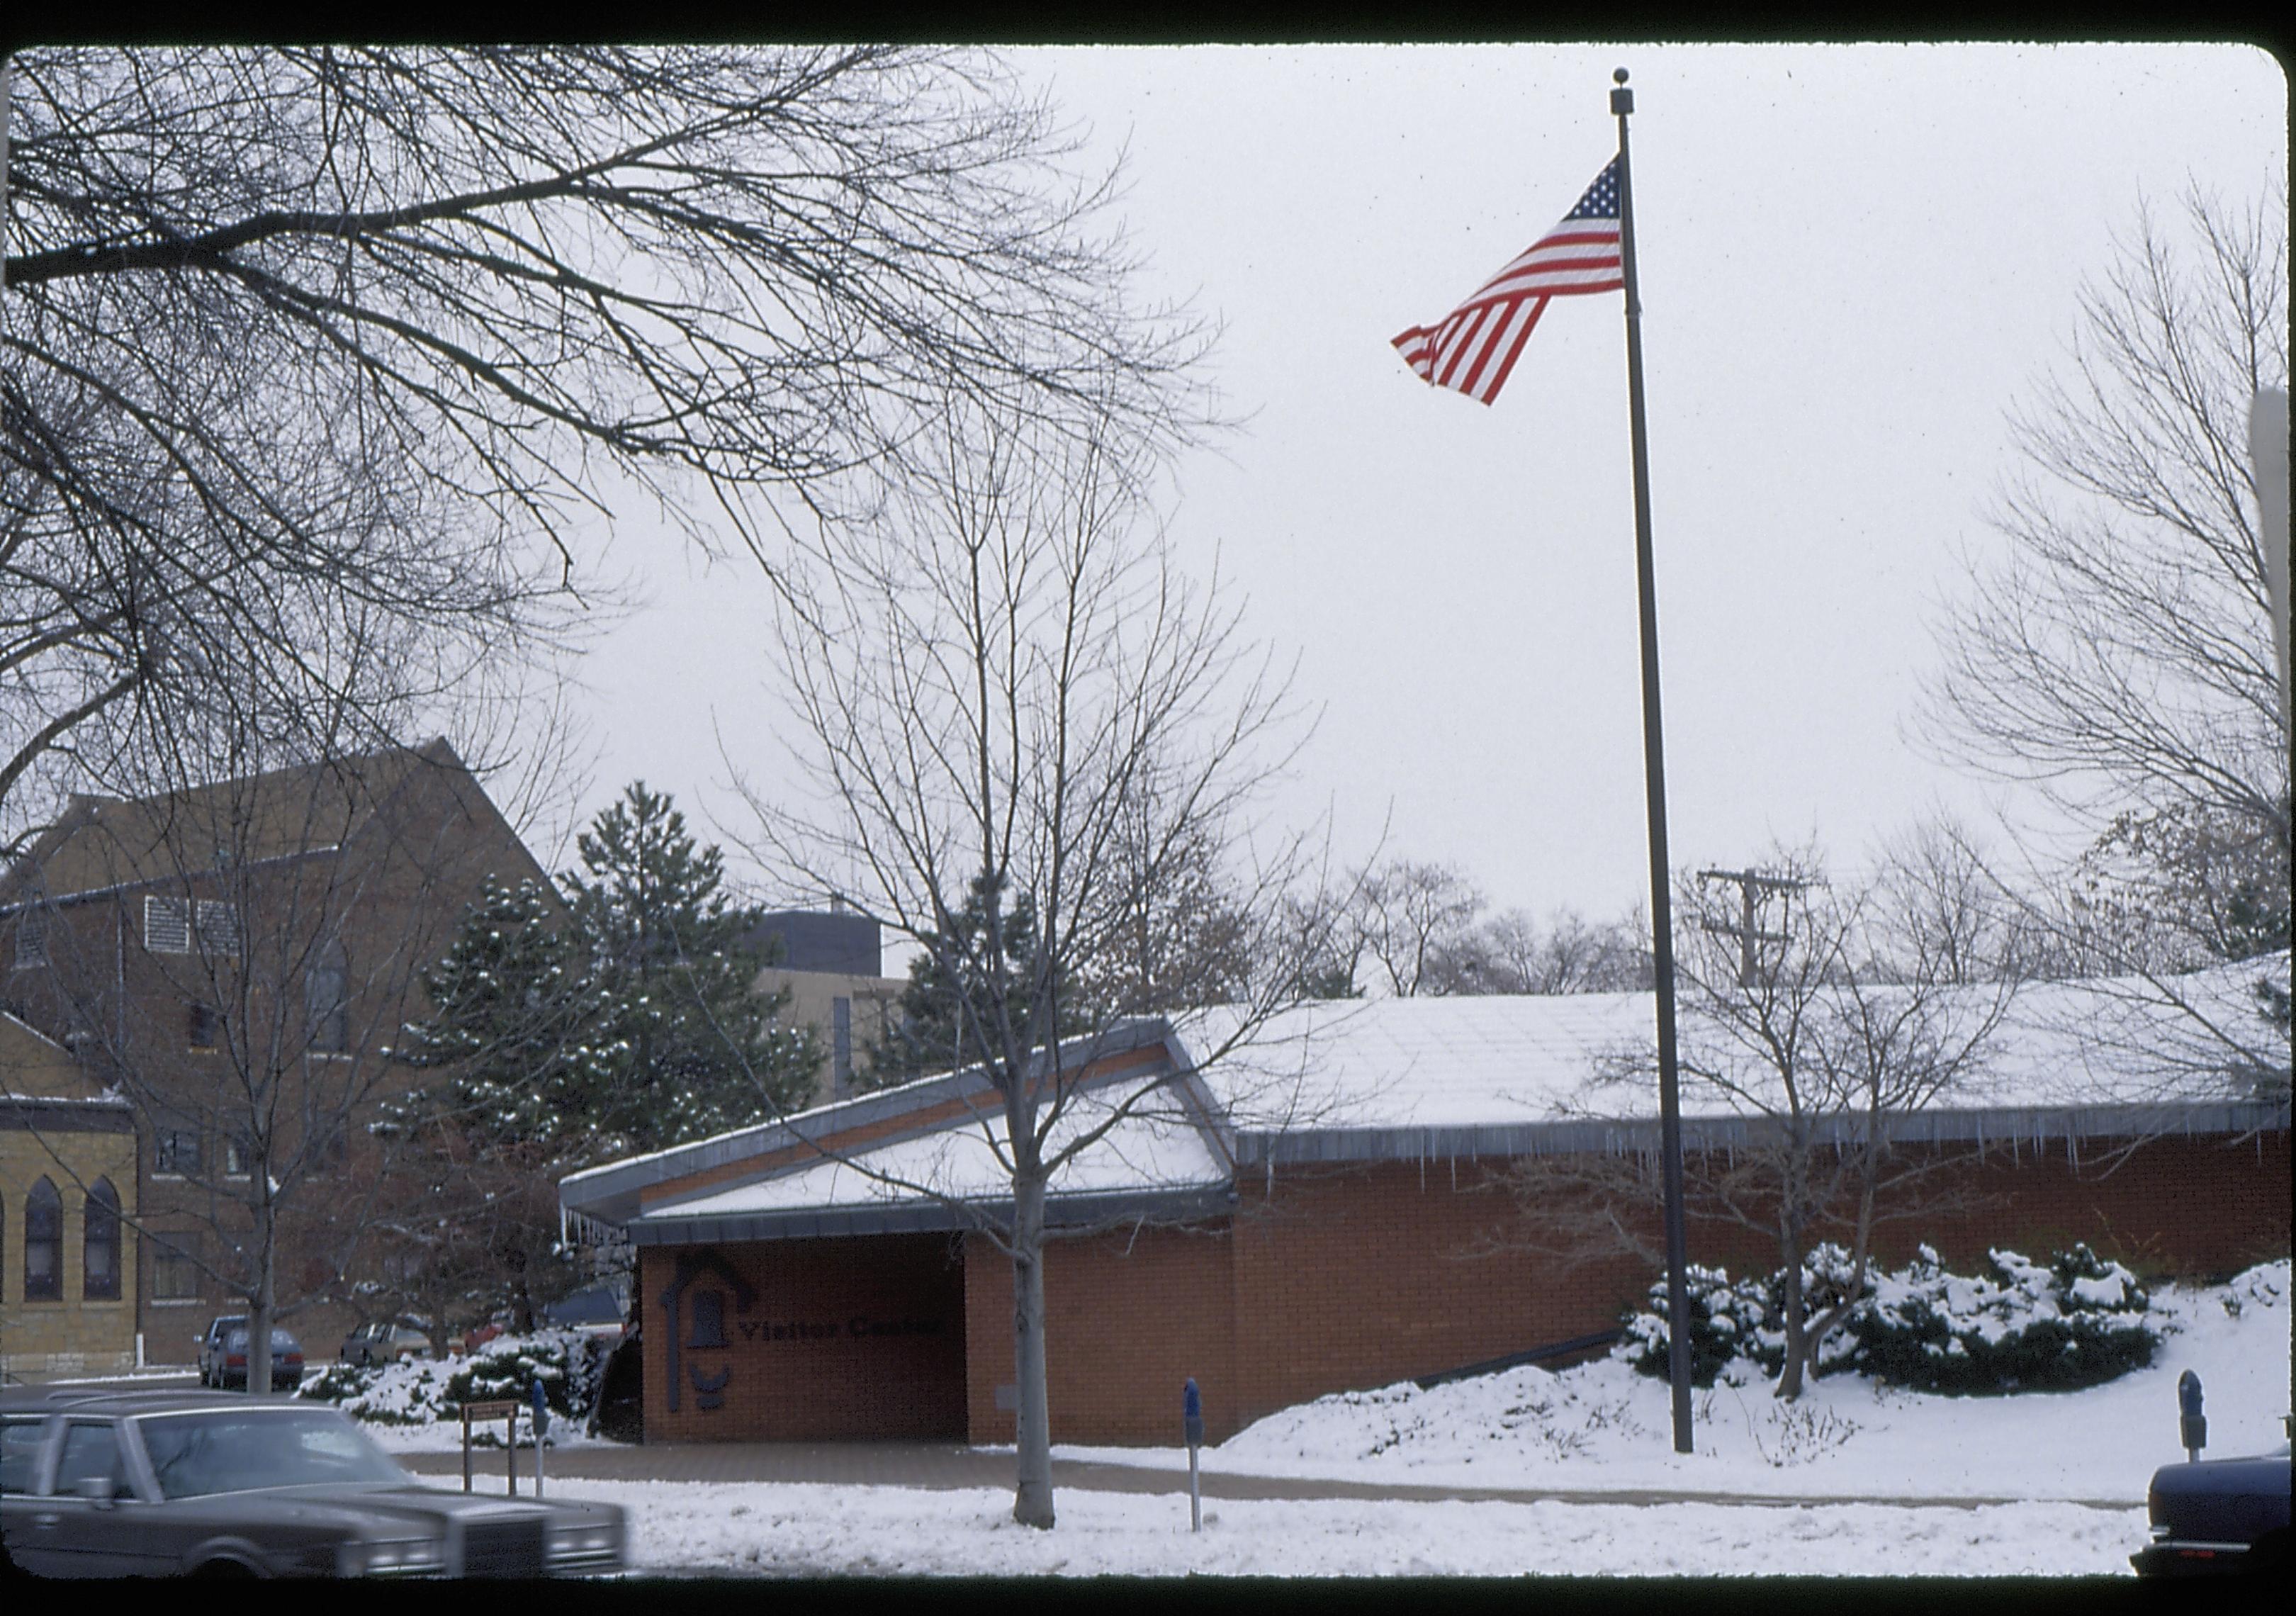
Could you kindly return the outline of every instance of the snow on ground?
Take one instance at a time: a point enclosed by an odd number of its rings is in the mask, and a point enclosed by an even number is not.
[[[1758,1506],[1685,1504],[1658,1505],[1361,1501],[1207,1501],[1203,1531],[1191,1533],[1185,1497],[1064,1490],[1056,1495],[1057,1528],[1045,1533],[1014,1524],[1009,1490],[931,1491],[879,1487],[583,1481],[552,1489],[554,1495],[620,1503],[631,1512],[631,1571],[655,1575],[1127,1575],[1343,1576],[2123,1575],[2146,1532],[2143,1508],[2103,1510],[2061,1503],[1915,1508],[1868,1505]]]
[[[2212,1457],[2271,1451],[2287,1440],[2281,1418],[2290,1409],[2290,1263],[2285,1259],[2252,1269],[2227,1286],[2154,1292],[2154,1322],[2169,1331],[2153,1366],[2087,1391],[1958,1399],[1888,1389],[1849,1374],[1814,1382],[1799,1405],[1779,1405],[1762,1382],[1694,1392],[1694,1453],[1673,1453],[1668,1386],[1609,1358],[1554,1373],[1530,1366],[1422,1390],[1412,1383],[1325,1398],[1267,1416],[1201,1456],[1206,1472],[1583,1492],[1641,1490],[1819,1497],[1926,1497],[2086,1500],[2141,1505],[2152,1469],[2178,1459],[2176,1385],[2180,1372],[2192,1368],[2203,1381]],[[1062,1447],[1056,1456],[1185,1468],[1185,1451]]]
[[[1851,1376],[1819,1382],[1799,1409],[1778,1407],[1760,1384],[1698,1393],[1697,1452],[1670,1453],[1667,1387],[1609,1359],[1552,1374],[1531,1367],[1423,1390],[1410,1384],[1324,1399],[1268,1417],[1201,1456],[1206,1472],[1596,1494],[1645,1490],[1807,1499],[1787,1504],[1208,1499],[1202,1533],[1190,1533],[1185,1497],[1061,1489],[1053,1533],[1013,1524],[1009,1490],[554,1480],[552,1495],[617,1502],[630,1510],[632,1571],[656,1575],[2123,1575],[2147,1534],[2143,1494],[2153,1468],[2177,1460],[2175,1380],[2188,1366],[2204,1379],[2213,1457],[2277,1448],[2289,1399],[2291,1267],[2284,1259],[2210,1291],[2157,1291],[2154,1309],[2171,1331],[2153,1366],[2081,1393],[1956,1399],[1888,1390]],[[455,1448],[460,1426],[367,1427],[381,1444],[402,1451]],[[1056,1456],[1185,1469],[1185,1451],[1062,1447]],[[1841,1501],[1891,1497],[2011,1499],[1972,1506]]]

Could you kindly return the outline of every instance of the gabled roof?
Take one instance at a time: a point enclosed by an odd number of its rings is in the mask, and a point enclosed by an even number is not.
[[[1655,1044],[1654,996],[1644,994],[1308,1002],[1255,1023],[1233,1007],[1128,1026],[1068,1060],[1107,1062],[1109,1097],[1159,1085],[1170,1096],[1127,1119],[1052,1186],[1078,1218],[1132,1202],[1215,1210],[1227,1199],[1237,1164],[1521,1155],[1656,1147],[1655,1084],[1587,1088],[1603,1062],[1648,1058]],[[2012,1002],[1982,1078],[1947,1103],[1895,1121],[1895,1136],[1909,1140],[2127,1137],[2161,1132],[2234,1133],[2289,1127],[2285,1035],[2265,1024],[2253,1002],[2256,980],[2288,969],[2285,955],[2160,982],[2143,979],[2031,984]],[[868,1168],[969,1203],[1010,1198],[981,1122],[1000,1129],[978,1073],[956,1073],[821,1108],[800,1117],[593,1169],[562,1181],[561,1201],[568,1213],[627,1229],[641,1244],[961,1226],[945,1202],[872,1178]],[[1752,1135],[1757,1120],[1693,1086],[1685,1093],[1685,1136],[1718,1148]],[[1968,989],[1973,1005],[1994,990]]]
[[[0,1012],[0,1100],[35,1100],[53,1104],[94,1105],[126,1104],[105,1093],[67,1049],[11,1013]]]
[[[0,881],[0,906],[12,906],[35,893],[52,904],[206,871],[227,863],[242,866],[335,854],[381,824],[409,792],[433,782],[444,785],[468,812],[493,818],[513,846],[519,843],[447,741],[441,737],[422,745],[294,766],[135,799],[77,794]]]
[[[1000,1100],[978,1071],[940,1076],[816,1109],[788,1119],[590,1169],[561,1181],[561,1205],[572,1215],[625,1228],[639,1244],[969,1227],[967,1207],[985,1212],[1010,1201],[1009,1179],[990,1141],[1004,1137]],[[1226,1204],[1233,1160],[1215,1105],[1175,1047],[1165,1023],[1142,1020],[1062,1046],[1061,1069],[1079,1073],[1047,1145],[1055,1151],[1103,1128],[1070,1162],[1049,1195],[1048,1218],[1056,1225],[1095,1224],[1149,1210],[1160,1217]]]

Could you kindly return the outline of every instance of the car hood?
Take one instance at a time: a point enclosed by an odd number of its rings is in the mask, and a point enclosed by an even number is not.
[[[566,1525],[616,1513],[615,1506],[581,1501],[465,1494],[414,1484],[357,1483],[283,1488],[217,1494],[174,1501],[168,1507],[180,1520],[208,1518],[241,1526],[268,1522],[349,1528],[365,1526],[387,1531],[394,1521],[415,1530],[441,1530],[449,1519],[465,1522],[541,1519]]]

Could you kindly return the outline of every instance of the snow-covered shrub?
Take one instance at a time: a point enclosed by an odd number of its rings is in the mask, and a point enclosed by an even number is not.
[[[2008,1250],[1989,1253],[1989,1275],[1951,1274],[1932,1249],[1922,1246],[1914,1262],[1893,1273],[1869,1268],[1863,1296],[1826,1339],[1816,1367],[1821,1374],[1848,1367],[1880,1382],[1929,1391],[1981,1395],[2022,1390],[2071,1390],[2098,1384],[2150,1363],[2161,1339],[2149,1320],[2150,1298],[2128,1271],[2079,1244],[2042,1265]],[[1784,1275],[1734,1282],[1720,1269],[1691,1270],[1693,1376],[1698,1385],[1778,1374],[1784,1361]],[[1629,1316],[1620,1352],[1636,1370],[1662,1379],[1669,1372],[1665,1284],[1651,1286],[1648,1309]],[[1839,1247],[1821,1246],[1804,1263],[1802,1289],[1812,1317],[1845,1296],[1853,1266]]]
[[[1857,1366],[1875,1379],[1923,1390],[1969,1394],[2025,1390],[2071,1390],[2107,1382],[2151,1362],[2161,1338],[2147,1317],[2151,1300],[2128,1270],[2079,1244],[2042,1266],[2012,1251],[1989,1252],[1989,1276],[1951,1275],[1927,1246],[1904,1271],[1882,1276],[1875,1297],[1846,1323],[1858,1344]]]
[[[1700,1387],[1711,1387],[1718,1373],[1734,1361],[1759,1355],[1758,1339],[1767,1305],[1762,1286],[1751,1280],[1731,1281],[1726,1270],[1689,1265],[1686,1269],[1693,1382]],[[1627,1336],[1618,1349],[1639,1372],[1664,1379],[1669,1375],[1669,1297],[1666,1282],[1662,1278],[1649,1288],[1649,1309],[1632,1313],[1622,1322]]]
[[[302,1396],[336,1403],[355,1418],[374,1423],[415,1424],[459,1420],[464,1403],[513,1399],[527,1402],[532,1380],[540,1375],[546,1402],[556,1417],[586,1420],[611,1343],[585,1331],[545,1329],[529,1335],[497,1337],[465,1358],[446,1361],[412,1358],[371,1368],[338,1364],[304,1386]],[[495,1435],[474,1432],[474,1440],[499,1440]]]

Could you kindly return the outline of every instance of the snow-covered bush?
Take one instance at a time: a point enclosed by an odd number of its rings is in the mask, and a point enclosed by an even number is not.
[[[1817,1367],[1821,1374],[1849,1367],[1882,1382],[1929,1391],[1969,1394],[2071,1390],[2098,1384],[2150,1363],[2161,1340],[2148,1317],[2150,1299],[2128,1270],[2079,1244],[2040,1265],[2005,1249],[1990,1252],[1988,1275],[1951,1274],[1933,1250],[1923,1246],[1913,1262],[1897,1272],[1868,1270],[1863,1295],[1825,1341]],[[1700,1386],[1778,1374],[1784,1364],[1784,1275],[1732,1282],[1724,1270],[1693,1268],[1691,1288],[1693,1379]],[[1629,1316],[1620,1353],[1639,1372],[1662,1378],[1669,1374],[1666,1289],[1662,1280],[1650,1287],[1648,1308]],[[1804,1262],[1803,1290],[1813,1317],[1846,1295],[1853,1265],[1838,1247],[1820,1246]]]
[[[1709,1388],[1719,1378],[1742,1383],[1753,1377],[1754,1367],[1774,1376],[1784,1366],[1784,1271],[1766,1282],[1750,1277],[1732,1282],[1725,1269],[1689,1266],[1686,1273],[1690,1316],[1693,1384]],[[1647,1309],[1630,1313],[1623,1322],[1627,1338],[1619,1349],[1638,1371],[1661,1379],[1669,1375],[1667,1284],[1662,1277],[1649,1287]],[[1820,1245],[1805,1258],[1802,1280],[1806,1307],[1813,1315],[1844,1295],[1855,1265],[1839,1246]],[[1846,1349],[1838,1334],[1829,1337],[1819,1369],[1822,1374],[1847,1363]]]
[[[1969,1394],[2023,1390],[2070,1390],[2101,1383],[2150,1363],[2161,1340],[2147,1317],[2151,1299],[2128,1270],[2078,1244],[2042,1266],[2010,1250],[1989,1252],[1990,1276],[1964,1276],[1950,1274],[1927,1246],[1906,1269],[1881,1277],[1874,1298],[1845,1323],[1858,1344],[1857,1365],[1875,1379],[1923,1390]]]
[[[1751,1279],[1732,1282],[1725,1269],[1689,1265],[1686,1270],[1693,1382],[1701,1387],[1711,1387],[1719,1373],[1733,1362],[1759,1354],[1756,1342],[1767,1307],[1762,1285]],[[1642,1373],[1666,1379],[1670,1374],[1668,1287],[1663,1278],[1650,1287],[1650,1309],[1630,1314],[1624,1322],[1626,1339],[1619,1349]]]
[[[527,1401],[531,1381],[538,1374],[554,1415],[581,1421],[587,1416],[611,1344],[592,1333],[576,1330],[541,1330],[529,1335],[497,1337],[467,1357],[445,1361],[411,1358],[370,1368],[339,1363],[303,1386],[302,1396],[337,1404],[353,1417],[373,1423],[408,1425],[459,1420],[463,1404],[508,1399]],[[473,1433],[474,1440],[499,1440],[492,1433]]]

